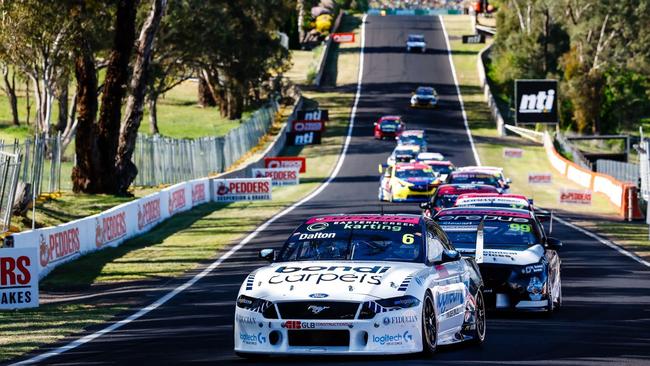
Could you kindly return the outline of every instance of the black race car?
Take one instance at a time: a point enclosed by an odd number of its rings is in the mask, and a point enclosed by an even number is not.
[[[501,310],[552,311],[562,304],[561,276],[560,272],[561,262],[558,252],[563,245],[559,240],[546,236],[543,227],[532,211],[520,209],[473,207],[456,207],[442,210],[433,218],[443,229],[455,248],[466,255],[474,254],[479,265],[485,284],[485,296],[488,307]]]

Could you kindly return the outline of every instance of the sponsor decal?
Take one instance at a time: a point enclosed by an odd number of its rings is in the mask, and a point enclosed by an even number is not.
[[[318,233],[303,233],[299,235],[298,240],[302,240],[321,239],[329,239],[334,238],[336,237],[336,233],[322,233],[316,232]]]
[[[321,144],[321,133],[313,131],[311,132],[293,132],[287,133],[287,146],[300,146],[316,144]]]
[[[413,336],[407,331],[403,332],[405,333],[390,334],[378,335],[380,336],[374,335],[372,337],[372,342],[377,344],[384,345],[400,345],[404,343],[408,343],[414,341]]]
[[[75,227],[58,232],[50,234],[46,237],[42,234],[40,234],[39,246],[40,250],[40,261],[41,267],[45,268],[49,263],[53,263],[75,255],[80,252],[79,228]]]
[[[0,309],[14,309],[21,308],[38,307],[38,261],[37,263],[38,251],[36,247],[29,248],[6,248],[0,249]]]
[[[310,305],[308,308],[308,310],[315,314],[315,315],[320,313],[325,310],[330,308],[330,306],[326,306]]]
[[[453,221],[481,221],[482,219],[487,222],[492,221],[504,222],[521,223],[528,223],[531,221],[529,219],[520,217],[512,216],[486,215],[447,215],[436,218],[442,224],[446,224]],[[454,225],[464,224],[466,223],[460,222],[453,222]]]
[[[238,314],[236,316],[236,321],[241,324],[256,324],[260,322],[260,320],[255,318],[255,317],[250,316],[246,316]]]
[[[295,167],[289,167],[285,168],[255,168],[251,171],[254,178],[271,178],[272,184],[274,186],[295,185],[299,184],[299,168]]]
[[[250,334],[242,332],[240,332],[240,340],[244,343],[249,345],[253,345],[262,344],[266,343],[266,337],[262,335],[262,333],[261,332],[257,334]]]
[[[300,173],[306,173],[306,157],[265,157],[264,160],[265,164],[265,168],[282,168],[295,167],[299,168]]]
[[[454,308],[463,304],[464,300],[464,296],[462,291],[451,291],[447,292],[439,293],[437,299],[436,303],[440,314],[444,313]]]
[[[560,203],[565,204],[591,205],[592,201],[592,192],[587,190],[581,190],[561,189],[559,199]]]
[[[550,173],[529,173],[528,176],[528,184],[551,184],[552,182],[552,174]]]
[[[111,215],[107,215],[96,219],[96,247],[99,248],[109,243],[119,239],[125,237],[127,232],[126,223],[126,212],[122,211]]]
[[[462,35],[462,43],[467,44],[478,44],[485,43],[485,36],[482,34],[478,34],[474,35]]]
[[[543,284],[538,277],[532,277],[530,280],[528,287],[527,285],[527,290],[529,293],[530,299],[534,301],[538,301],[542,299]]]
[[[293,320],[289,320],[281,323],[281,327],[287,329],[295,330],[296,329],[307,329],[328,328],[337,327],[335,328],[344,327],[352,328],[353,324],[352,322],[340,322],[336,321],[328,322],[310,322]]]
[[[329,115],[328,110],[324,109],[317,109],[315,110],[303,110],[297,112],[296,120],[305,121],[329,121]]]
[[[390,266],[380,266],[368,267],[362,266],[358,267],[346,266],[314,266],[302,267],[280,266],[275,271],[276,275],[269,278],[268,283],[273,284],[304,282],[308,282],[316,284],[322,284],[330,282],[357,283],[364,283],[372,285],[380,285],[383,274],[391,268]]]
[[[318,223],[310,224],[307,228],[308,231],[321,231],[329,227],[329,224],[325,222],[326,223]]]
[[[503,148],[503,157],[506,158],[522,158],[523,156],[523,149],[515,148]]]
[[[193,184],[192,189],[192,204],[194,205],[198,203],[200,203],[207,202],[207,198],[205,192],[206,192],[205,185],[206,183],[207,182],[203,181],[198,183]]]
[[[185,188],[183,187],[169,193],[169,197],[168,208],[169,214],[172,215],[182,209],[186,206],[185,192]]]
[[[394,325],[402,325],[406,324],[417,323],[419,320],[418,316],[413,313],[412,315],[392,316],[388,316],[383,318],[383,323],[385,326]]]
[[[336,43],[354,43],[355,41],[355,34],[353,33],[336,33],[332,34],[332,40]]]
[[[515,87],[516,123],[558,123],[557,106],[557,80],[515,80]]]
[[[311,121],[307,120],[305,121],[293,121],[292,124],[291,132],[323,132],[325,129],[325,121],[319,120]]]
[[[138,229],[141,230],[147,226],[160,220],[161,216],[160,197],[156,198],[143,203],[138,203]]]
[[[215,195],[215,202],[221,202],[249,201],[258,200],[271,200],[271,178],[240,178],[238,179],[214,179]]]
[[[309,297],[312,298],[318,298],[316,299],[325,298],[329,296],[330,295],[323,293],[317,293],[313,294],[310,294]]]

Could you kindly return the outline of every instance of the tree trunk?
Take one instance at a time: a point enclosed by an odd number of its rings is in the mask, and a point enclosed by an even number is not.
[[[208,81],[203,77],[199,77],[198,92],[198,102],[201,107],[215,107],[217,104],[208,84]]]
[[[136,52],[137,56],[133,68],[133,75],[131,81],[131,93],[128,98],[125,111],[125,118],[120,130],[119,142],[115,165],[117,185],[117,195],[128,195],[128,189],[138,173],[138,169],[131,160],[135,148],[137,133],[141,123],[146,92],[148,71],[150,66],[154,40],[167,4],[167,0],[154,0],[149,15],[141,29]]]
[[[75,74],[77,91],[76,95],[77,117],[77,128],[75,140],[76,163],[72,171],[73,192],[96,193],[101,192],[102,188],[97,180],[102,166],[97,141],[95,120],[98,107],[98,98],[97,94],[98,86],[93,54],[90,46],[85,39],[79,47],[79,53],[75,57]]]
[[[135,39],[135,33],[136,11],[140,0],[119,0],[114,25],[115,29],[112,49],[109,56],[102,94],[98,125],[98,144],[100,156],[100,164],[102,168],[100,174],[96,177],[100,193],[118,194],[118,187],[115,172],[115,166],[120,130],[122,101],[126,93],[126,87],[129,75],[129,63]]]
[[[26,100],[26,125],[30,124],[31,105],[30,94],[30,87],[29,89],[30,84],[30,80],[28,77],[26,80],[26,90],[25,94]]]
[[[7,95],[12,115],[12,121],[13,125],[18,126],[20,125],[18,110],[16,91],[15,82],[15,72],[13,73],[11,78],[9,78],[9,68],[10,67],[6,66],[3,68],[4,90]]]
[[[63,132],[66,130],[68,123],[68,97],[69,79],[68,75],[64,75],[59,81],[57,88],[56,96],[58,107],[58,111],[59,113],[56,128],[57,132]]]
[[[302,47],[302,45],[305,39],[304,22],[305,10],[304,12],[305,4],[305,0],[298,0],[297,3],[297,11],[298,39],[299,43]]]
[[[158,96],[151,93],[148,98],[149,112],[149,118],[150,132],[153,136],[159,134],[159,130],[157,120],[157,102]]]

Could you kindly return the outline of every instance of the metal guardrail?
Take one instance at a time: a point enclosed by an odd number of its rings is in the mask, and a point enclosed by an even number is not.
[[[596,162],[596,168],[598,173],[609,175],[620,181],[631,183],[636,185],[639,183],[640,175],[640,168],[639,164],[628,163],[605,159],[598,159]]]
[[[582,154],[582,152],[570,143],[562,133],[558,131],[555,135],[555,141],[559,144],[563,151],[571,153],[572,161],[585,169],[593,170],[591,162]]]
[[[14,153],[0,151],[0,229],[3,233],[8,231],[10,227],[10,223],[12,215],[17,186],[21,168],[21,161],[22,155],[18,147]]]
[[[477,32],[480,32],[488,34],[493,36],[496,35],[496,27],[492,27],[480,25],[476,25],[475,28]]]
[[[322,81],[322,77],[323,77],[326,66],[327,59],[329,54],[329,51],[332,45],[332,38],[331,34],[327,38],[323,43],[323,50],[321,53],[320,58],[318,62],[318,71],[314,79],[313,84],[315,86],[320,86]],[[332,28],[331,33],[332,33],[336,33],[342,21],[342,17],[344,16],[344,11],[340,11],[338,15]]]
[[[528,129],[506,124],[504,125],[505,129],[513,132],[525,138],[538,143],[543,143],[544,137],[544,133]]]

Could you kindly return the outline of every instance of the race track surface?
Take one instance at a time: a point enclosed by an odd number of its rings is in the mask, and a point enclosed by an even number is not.
[[[308,216],[330,213],[367,213],[380,211],[377,199],[378,177],[377,165],[385,161],[395,142],[373,140],[371,123],[382,114],[402,114],[411,128],[425,129],[431,151],[441,151],[458,166],[475,164],[464,126],[440,21],[437,17],[387,17],[369,16],[367,20],[362,94],[359,102],[357,119],[348,153],[338,177],[317,196],[274,223],[209,275],[161,307],[118,330],[63,354],[46,360],[47,364],[138,364],[142,365],[203,363],[212,365],[249,364],[233,354],[232,329],[235,297],[246,274],[265,263],[256,259],[258,250],[267,247],[279,247],[294,228]],[[481,347],[461,347],[444,348],[435,356],[434,363],[459,365],[474,364],[491,365],[514,364],[546,365],[638,364],[650,364],[650,270],[575,230],[556,224],[553,235],[564,241],[562,277],[565,307],[548,319],[542,316],[489,314],[486,344]],[[305,358],[297,360],[280,359],[269,362],[280,365],[290,362],[328,364],[428,364],[433,361],[416,356],[371,358],[327,358],[320,355],[317,360]],[[437,110],[409,110],[408,105],[410,93],[421,84],[434,85],[442,99]],[[423,33],[430,44],[427,54],[406,54],[404,44],[407,33]],[[385,212],[420,212],[416,204],[386,205]]]

